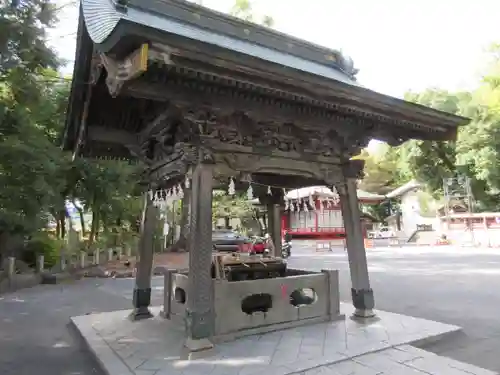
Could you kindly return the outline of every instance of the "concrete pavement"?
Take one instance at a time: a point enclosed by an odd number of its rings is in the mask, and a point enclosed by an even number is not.
[[[500,304],[500,249],[479,249],[452,247],[404,247],[394,248],[368,249],[368,258],[371,283],[374,290],[377,309],[458,325],[464,328],[463,332],[452,339],[426,346],[422,348],[451,358],[500,372],[500,359],[498,355],[500,344],[500,318],[498,313]],[[296,242],[295,253],[289,261],[291,266],[313,269],[328,268],[340,269],[341,299],[347,302],[350,298],[350,284],[347,256],[343,250],[311,256],[306,255],[311,252]]]
[[[15,293],[0,296],[0,375],[101,375],[100,371],[87,352],[81,349],[80,343],[68,328],[69,317],[99,311],[110,311],[130,307],[130,301],[122,296],[101,292],[96,286],[95,280],[88,279],[71,284],[53,285],[42,285]]]
[[[464,333],[446,341],[428,346],[424,349],[493,370],[500,371],[500,359],[497,353],[500,346],[500,319],[497,312],[500,305],[500,251],[437,247],[433,248],[409,247],[401,248],[369,250],[369,267],[377,308],[384,310],[439,321],[464,327]],[[83,375],[98,374],[95,364],[89,361],[90,356],[80,350],[78,343],[68,331],[67,326],[70,317],[89,313],[131,308],[133,280],[125,279],[87,279],[75,283],[51,286],[40,286],[0,297],[0,374],[33,375]],[[289,261],[291,266],[315,269],[330,267],[340,269],[341,296],[344,301],[350,301],[349,273],[346,253],[340,249],[334,253],[317,254],[295,241],[293,254]],[[157,276],[153,281],[153,304],[161,304],[163,279]]]

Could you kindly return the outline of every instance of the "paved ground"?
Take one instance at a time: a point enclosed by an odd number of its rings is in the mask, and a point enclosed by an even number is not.
[[[497,312],[500,305],[500,250],[451,249],[442,247],[432,249],[412,248],[370,250],[369,257],[371,276],[377,307],[384,310],[440,321],[465,327],[465,332],[451,340],[426,347],[425,349],[496,371],[500,371],[500,358],[497,353],[500,346],[500,320]],[[88,355],[80,350],[78,343],[66,328],[69,317],[94,312],[129,308],[133,280],[106,279],[102,280],[85,280],[75,283],[56,286],[41,286],[10,295],[0,296],[0,375],[83,375],[98,374]],[[291,266],[315,269],[331,267],[341,269],[341,295],[343,300],[349,301],[349,278],[347,258],[343,250],[332,253],[309,256],[305,247],[295,243],[294,253],[290,261]],[[162,278],[154,278],[154,303],[161,303]]]
[[[375,294],[376,306],[384,310],[439,321],[464,327],[464,332],[450,340],[423,348],[462,361],[500,372],[500,358],[498,354],[500,345],[500,249],[482,249],[439,247],[407,247],[396,249],[369,249],[369,264],[372,287]],[[289,260],[292,266],[315,269],[332,267],[340,269],[341,299],[347,301],[350,297],[349,275],[347,257],[342,249],[324,256],[306,257],[305,250],[299,248],[294,256]]]
[[[380,321],[367,326],[361,325],[350,319],[308,325],[291,329],[254,335],[231,342],[220,343],[209,360],[185,361],[183,343],[184,334],[182,324],[174,320],[169,321],[158,317],[131,325],[125,318],[128,310],[79,316],[72,318],[74,324],[110,374],[117,375],[131,374],[142,375],[326,375],[497,375],[493,372],[402,344],[419,340],[425,340],[459,331],[459,327],[378,310]],[[341,303],[339,310],[347,316],[353,313],[353,305]],[[153,314],[158,315],[162,307],[152,307]]]

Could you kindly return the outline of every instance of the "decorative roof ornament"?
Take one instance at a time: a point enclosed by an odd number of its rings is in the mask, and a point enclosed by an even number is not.
[[[128,4],[129,4],[129,0],[115,0],[115,5],[116,9],[123,12],[127,12]]]
[[[339,58],[337,62],[338,66],[348,75],[353,79],[355,79],[356,74],[360,71],[354,67],[354,62],[352,58],[341,50],[339,50]]]

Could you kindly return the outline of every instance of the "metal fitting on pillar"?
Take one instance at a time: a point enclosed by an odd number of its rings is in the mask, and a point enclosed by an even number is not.
[[[351,292],[353,303],[355,310],[353,316],[359,318],[371,318],[375,316],[375,313],[373,312],[374,304],[374,297],[372,289],[364,290],[356,290],[352,287]]]

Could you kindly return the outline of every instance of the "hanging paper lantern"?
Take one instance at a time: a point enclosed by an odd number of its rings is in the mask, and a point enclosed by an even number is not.
[[[178,193],[178,195],[179,199],[183,199],[184,197],[184,192],[180,183],[177,187]]]
[[[288,199],[286,195],[286,191],[283,187],[282,189],[283,197],[285,205],[285,210],[289,210],[290,204]]]
[[[251,184],[250,184],[247,190],[247,198],[248,200],[252,200],[254,199],[253,194],[253,188]]]
[[[188,177],[186,175],[184,186],[185,184],[185,188],[188,189],[190,188],[190,181]]]
[[[310,194],[309,197],[308,202],[309,200],[309,205],[312,209],[313,210],[317,209],[316,208],[314,200],[312,194]]]
[[[332,187],[333,197],[332,196],[333,203],[334,205],[338,205],[340,201],[340,197],[337,190],[335,186]]]
[[[228,188],[228,194],[232,196],[235,195],[236,192],[235,187],[234,179],[232,178],[231,177],[230,182]]]

